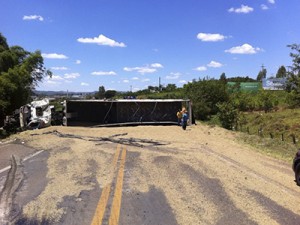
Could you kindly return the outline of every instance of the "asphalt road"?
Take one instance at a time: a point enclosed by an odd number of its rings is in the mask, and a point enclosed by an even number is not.
[[[219,144],[209,145],[209,139],[189,145],[186,149],[181,145],[175,146],[165,139],[156,140],[152,137],[148,139],[132,139],[128,133],[110,130],[113,135],[107,135],[107,140],[93,139],[88,135],[69,133],[38,133],[34,138],[44,140],[44,148],[37,144],[35,149],[26,143],[17,142],[0,146],[0,188],[4,190],[11,153],[20,159],[15,172],[15,180],[5,201],[3,191],[0,206],[0,221],[4,224],[121,224],[127,225],[154,224],[168,225],[185,224],[247,225],[266,224],[300,225],[300,189],[294,182],[290,164],[264,156],[256,152],[240,148],[230,140]],[[114,143],[115,139],[123,143]]]

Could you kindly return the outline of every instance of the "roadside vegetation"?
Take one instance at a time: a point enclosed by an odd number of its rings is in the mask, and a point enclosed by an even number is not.
[[[289,163],[292,163],[294,157],[297,151],[296,146],[290,142],[283,142],[279,139],[272,139],[268,137],[263,138],[259,136],[255,135],[249,135],[245,133],[240,133],[238,141],[239,141],[248,145],[252,146],[254,150],[266,155],[282,160],[283,160]]]

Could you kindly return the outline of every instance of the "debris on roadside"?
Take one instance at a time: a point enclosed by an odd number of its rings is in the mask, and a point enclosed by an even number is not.
[[[119,136],[125,136],[129,133],[125,133],[112,135],[108,137],[99,137],[83,136],[71,134],[65,134],[60,132],[56,130],[52,130],[54,131],[50,131],[42,133],[43,134],[53,134],[63,138],[72,138],[90,141],[99,142],[95,145],[99,145],[103,144],[100,142],[108,142],[121,144],[133,146],[143,148],[143,147],[156,146],[167,145],[170,143],[163,143],[158,141],[145,139],[135,138],[122,138]],[[32,136],[37,135],[41,135],[39,134],[31,134]]]

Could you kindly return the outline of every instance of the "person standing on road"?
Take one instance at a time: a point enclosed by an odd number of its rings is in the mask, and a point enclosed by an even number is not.
[[[186,109],[184,108],[183,107],[182,114],[182,129],[185,130],[186,130],[186,128],[188,120],[188,114]]]
[[[182,125],[181,124],[182,116],[182,111],[179,109],[176,115],[177,115],[178,121],[178,126]]]

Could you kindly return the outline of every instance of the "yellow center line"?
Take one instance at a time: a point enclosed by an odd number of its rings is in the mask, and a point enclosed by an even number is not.
[[[122,197],[123,180],[124,176],[124,171],[126,156],[126,149],[124,146],[122,151],[120,167],[118,173],[116,186],[113,201],[110,216],[109,221],[109,225],[118,225],[119,221],[120,210]]]
[[[110,184],[104,187],[98,204],[96,211],[94,215],[93,220],[91,225],[101,225],[104,215],[106,207],[109,197],[111,186],[111,182]]]
[[[112,183],[110,183],[104,187],[102,191],[101,196],[94,215],[91,225],[101,225],[104,215],[107,204],[109,197]],[[120,147],[122,147],[118,144],[117,148],[113,161],[113,166],[115,172],[116,168],[117,163],[120,153]]]
[[[120,152],[121,145],[119,143],[117,146],[117,150],[114,157],[113,162],[113,167],[115,171],[116,167],[118,160]]]

